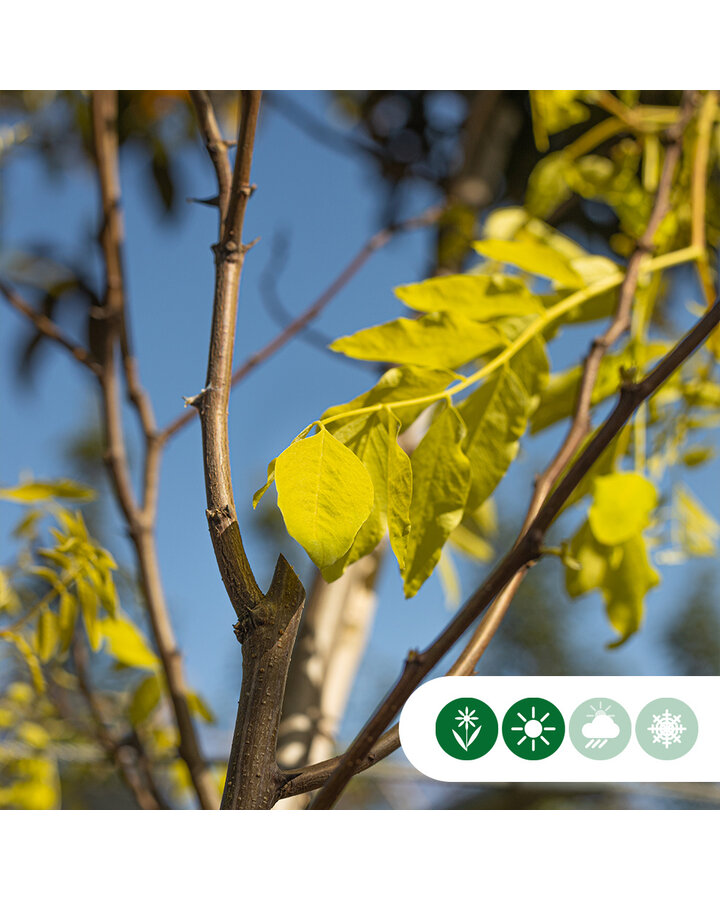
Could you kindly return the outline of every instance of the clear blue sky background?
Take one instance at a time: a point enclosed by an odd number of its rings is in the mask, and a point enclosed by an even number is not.
[[[300,132],[271,107],[265,107],[252,176],[259,187],[249,206],[245,238],[263,238],[248,258],[242,284],[236,357],[238,361],[270,339],[279,330],[262,305],[258,281],[271,256],[273,237],[281,229],[290,237],[290,258],[278,281],[285,306],[298,313],[316,297],[377,227],[381,206],[377,182],[367,162],[326,149]],[[153,398],[160,424],[182,411],[182,396],[196,393],[204,382],[211,307],[213,273],[210,245],[216,237],[215,210],[185,203],[175,221],[162,221],[137,157],[129,151],[121,159],[126,223],[128,288],[132,324],[142,377]],[[211,752],[226,752],[240,681],[240,649],[232,633],[233,614],[220,581],[207,532],[199,429],[195,422],[170,444],[163,463],[158,539],[165,586],[190,680],[218,712],[219,726],[206,734]],[[274,561],[258,535],[250,498],[263,479],[266,463],[327,406],[350,399],[374,382],[376,375],[296,341],[255,372],[232,394],[230,436],[236,499],[248,551],[262,585],[267,583]],[[13,373],[16,342],[28,333],[28,325],[4,305],[0,309],[0,363],[3,381],[1,483],[15,483],[23,473],[51,479],[68,473],[57,449],[97,413],[97,396],[86,372],[51,346],[33,385],[18,386]],[[45,241],[76,258],[80,241],[97,228],[97,199],[91,170],[76,169],[67,177],[50,179],[34,155],[18,152],[3,170],[0,240],[2,254]],[[542,564],[554,570],[555,594],[586,670],[622,674],[671,674],[673,665],[659,640],[665,626],[686,599],[699,572],[716,563],[696,560],[683,567],[662,569],[663,584],[649,596],[646,626],[624,647],[611,653],[603,647],[612,636],[597,595],[571,606],[561,587],[560,565],[551,558]],[[370,644],[341,732],[344,740],[360,725],[397,673],[407,648],[426,645],[450,616],[435,576],[412,601],[404,600],[396,567],[388,563],[381,578],[379,609]],[[332,338],[402,313],[391,287],[424,277],[432,256],[427,232],[401,236],[373,258],[316,323]],[[517,521],[526,505],[533,478],[562,438],[562,426],[528,443],[496,496],[504,518]],[[214,192],[212,171],[200,143],[181,156],[187,194],[204,197]],[[688,474],[687,482],[719,518],[718,463]],[[568,331],[552,348],[554,367],[579,361],[586,348],[590,330]],[[10,532],[16,510],[2,504],[3,563],[13,557]],[[119,519],[112,517],[108,535],[121,560],[131,562]],[[329,96],[311,92],[294,98],[323,117],[328,115]],[[420,211],[435,198],[420,187],[408,199],[408,211]],[[309,584],[307,557],[296,545],[291,557]],[[463,569],[463,593],[468,593],[480,575]],[[688,300],[696,290],[687,278],[677,285]]]

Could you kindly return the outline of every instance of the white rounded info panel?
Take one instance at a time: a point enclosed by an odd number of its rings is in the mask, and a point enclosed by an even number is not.
[[[409,698],[402,711],[399,724],[401,745],[410,763],[427,777],[446,782],[626,782],[720,782],[720,677],[640,676],[547,677],[500,676],[496,677],[442,677],[421,685]]]

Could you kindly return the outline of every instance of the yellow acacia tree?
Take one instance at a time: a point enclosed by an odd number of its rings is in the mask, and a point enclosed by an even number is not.
[[[90,342],[83,346],[61,331],[49,306],[33,306],[7,278],[0,285],[3,296],[43,336],[69,351],[96,381],[101,399],[104,458],[134,553],[148,635],[118,605],[113,560],[68,505],[92,499],[86,487],[65,481],[21,484],[3,490],[3,499],[32,506],[17,528],[25,547],[2,581],[0,638],[24,661],[28,675],[13,682],[0,702],[0,728],[28,751],[3,763],[0,801],[7,806],[59,805],[61,778],[51,746],[85,747],[109,760],[143,809],[170,806],[168,776],[188,785],[202,808],[266,808],[316,790],[314,808],[333,807],[350,780],[400,747],[395,717],[409,695],[471,628],[475,629],[448,672],[454,676],[473,673],[528,571],[547,554],[561,557],[569,597],[600,591],[619,646],[643,625],[646,597],[661,577],[653,557],[658,522],[672,522],[675,554],[711,554],[720,528],[681,480],[682,468],[705,463],[711,452],[699,443],[716,424],[720,393],[714,368],[718,351],[715,255],[720,226],[717,95],[712,91],[688,91],[653,102],[632,91],[533,91],[522,98],[475,96],[475,105],[524,102],[539,158],[524,182],[520,203],[499,205],[465,172],[448,187],[442,205],[413,220],[391,222],[300,318],[238,368],[233,359],[237,317],[245,315],[240,280],[250,245],[243,240],[244,213],[253,199],[252,164],[262,92],[240,91],[236,138],[223,123],[236,98],[196,90],[185,96],[118,98],[116,91],[71,98],[81,112],[76,121],[96,170],[105,289],[89,302]],[[281,554],[268,590],[259,587],[244,548],[237,515],[227,423],[232,386],[305,328],[371,254],[398,232],[421,226],[438,228],[436,275],[395,289],[408,315],[334,339],[329,349],[352,359],[381,363],[385,374],[362,395],[322,412],[271,462],[253,505],[276,499],[287,530],[317,567],[320,587],[351,577],[355,565],[389,546],[411,598],[455,546],[485,558],[493,493],[510,470],[524,436],[566,420],[566,435],[536,481],[522,528],[486,577],[425,650],[409,652],[400,676],[344,754],[287,768],[278,763],[277,744],[296,638],[302,626],[305,588]],[[140,378],[129,329],[125,287],[119,143],[139,134],[151,145],[157,186],[167,201],[171,195],[163,145],[155,130],[156,103],[181,103],[190,135],[200,135],[217,179],[218,238],[213,247],[215,279],[206,385],[177,420],[159,426]],[[242,644],[243,680],[228,767],[208,765],[198,739],[197,720],[212,714],[187,683],[163,588],[155,538],[160,465],[165,444],[197,416],[200,421],[210,537]],[[667,278],[681,267],[693,268],[704,299],[692,328],[681,337],[666,328]],[[599,253],[563,232],[563,210],[583,200],[611,210],[613,227]],[[596,333],[570,369],[552,371],[548,350],[558,335],[583,323]],[[144,436],[141,487],[136,489],[127,450],[121,384]],[[119,670],[111,691],[98,691],[92,683],[91,654],[113,657]],[[567,531],[565,511],[582,503],[582,524]],[[677,475],[671,497],[658,487],[668,469]],[[547,546],[547,531],[553,524],[562,535],[557,546]],[[606,418],[594,417],[595,407],[615,396]],[[83,703],[87,722],[79,730],[72,712]],[[379,141],[384,166],[392,150]],[[464,134],[474,136],[470,111]]]

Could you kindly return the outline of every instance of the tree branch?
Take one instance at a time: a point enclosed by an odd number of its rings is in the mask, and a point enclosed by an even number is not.
[[[122,250],[122,220],[119,179],[117,130],[117,93],[112,91],[95,91],[91,99],[93,138],[101,196],[102,222],[100,241],[106,273],[106,290],[101,311],[103,330],[101,385],[103,404],[107,462],[113,486],[136,551],[142,587],[154,638],[163,667],[179,736],[179,754],[186,764],[201,807],[208,809],[217,808],[219,800],[214,782],[202,755],[189,707],[182,663],[164,596],[154,535],[160,449],[150,402],[139,384],[135,362],[131,353],[126,314]],[[136,407],[145,439],[144,497],[142,505],[136,501],[126,452],[116,355],[118,345],[122,356],[125,376],[131,400]]]
[[[242,543],[235,508],[230,469],[227,419],[240,278],[247,249],[241,242],[245,210],[252,190],[249,182],[255,133],[259,112],[261,91],[244,91],[242,95],[242,113],[236,157],[226,214],[220,224],[220,241],[213,249],[215,256],[215,285],[209,355],[205,388],[194,402],[200,412],[207,502],[207,517],[218,566],[230,600],[239,618],[258,605],[263,596],[255,580]]]
[[[206,387],[194,401],[200,414],[209,529],[219,569],[238,620],[234,630],[243,647],[243,672],[238,711],[222,804],[223,809],[270,808],[277,794],[279,775],[276,760],[276,739],[290,660],[305,597],[304,589],[284,557],[279,557],[271,586],[264,596],[257,584],[243,546],[233,499],[227,422],[240,277],[248,246],[241,243],[244,215],[251,192],[250,177],[254,143],[261,98],[261,91],[243,91],[237,151],[227,202],[222,195],[226,173],[221,155],[210,153],[218,175],[220,194],[220,240],[213,248],[215,259],[215,284]],[[218,143],[205,107],[200,106],[201,125],[211,137],[207,144]]]
[[[218,184],[218,205],[220,213],[220,224],[224,222],[227,215],[232,179],[232,169],[229,159],[227,142],[223,140],[209,93],[203,90],[189,91],[196,113],[200,129],[203,136],[208,154],[214,167]]]
[[[53,320],[34,309],[30,304],[26,303],[16,291],[4,282],[0,282],[0,290],[10,305],[26,317],[34,326],[38,333],[52,340],[69,352],[76,360],[88,368],[97,376],[101,374],[101,369],[88,350],[68,338],[58,327]]]
[[[539,510],[526,533],[501,561],[431,645],[423,652],[411,652],[406,661],[403,673],[380,706],[341,758],[311,807],[321,809],[331,808],[373,747],[383,730],[388,727],[412,692],[514,575],[541,555],[541,543],[547,530],[584,476],[640,405],[698,348],[720,321],[720,303],[716,303],[669,353],[657,364],[642,382],[624,385],[616,406]]]

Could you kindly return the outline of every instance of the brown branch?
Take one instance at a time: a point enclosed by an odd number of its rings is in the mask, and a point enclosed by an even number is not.
[[[720,302],[716,304],[652,370],[642,382],[623,386],[616,406],[539,510],[526,533],[493,570],[482,586],[475,592],[432,644],[424,652],[411,652],[406,661],[403,673],[380,706],[341,758],[311,807],[319,809],[331,808],[384,729],[388,727],[412,692],[516,573],[539,558],[545,533],[584,476],[636,410],[703,342],[720,321]]]
[[[165,674],[179,736],[179,754],[186,764],[201,807],[209,809],[217,808],[219,798],[213,778],[203,758],[189,706],[182,664],[163,591],[154,533],[161,442],[157,438],[150,400],[140,386],[135,362],[131,352],[126,313],[122,253],[122,220],[119,179],[117,127],[117,93],[112,91],[95,91],[91,98],[93,138],[101,196],[102,222],[100,241],[106,273],[106,288],[102,310],[104,335],[100,383],[102,391],[107,461],[113,486],[136,550],[141,582],[154,638]],[[130,398],[137,410],[145,440],[144,495],[142,504],[136,502],[126,450],[116,355],[119,346]]]
[[[438,221],[443,211],[443,207],[432,207],[420,215],[383,228],[369,239],[328,287],[298,316],[284,329],[263,347],[249,356],[233,373],[230,386],[234,387],[252,372],[256,368],[265,362],[312,322],[349,282],[374,254],[389,243],[395,235],[434,224]],[[195,418],[197,410],[192,406],[164,428],[161,435],[163,441],[168,440]]]
[[[58,327],[53,320],[37,311],[29,304],[12,288],[4,282],[0,282],[0,290],[10,305],[26,317],[34,326],[38,333],[48,338],[64,348],[79,362],[91,370],[95,375],[99,375],[101,371],[100,367],[88,350],[68,338]]]
[[[87,650],[76,634],[73,638],[71,646],[72,655],[79,686],[91,715],[97,740],[111,763],[117,766],[122,777],[140,809],[152,810],[169,808],[153,778],[150,763],[146,756],[144,747],[134,733],[132,742],[116,740],[106,723],[100,700],[93,688],[89,678]]]
[[[227,420],[240,279],[247,248],[242,243],[242,229],[247,202],[251,194],[250,175],[255,133],[259,112],[261,91],[243,91],[242,96],[242,111],[237,152],[226,214],[220,224],[220,241],[213,249],[215,257],[215,285],[209,355],[205,388],[193,402],[200,412],[207,502],[207,517],[218,566],[229,597],[239,618],[262,600],[262,594],[256,582],[245,553],[236,515],[231,478]]]
[[[237,153],[225,213],[220,220],[220,239],[215,248],[215,285],[206,386],[194,402],[200,412],[209,529],[220,573],[237,617],[236,634],[243,646],[243,676],[237,716],[222,804],[222,809],[269,808],[274,801],[281,779],[276,760],[276,742],[289,664],[304,603],[305,590],[286,560],[280,555],[268,594],[261,593],[245,553],[234,504],[230,465],[227,421],[240,279],[248,247],[242,243],[242,229],[247,202],[252,192],[250,177],[255,133],[259,114],[261,91],[243,91]],[[223,166],[215,167],[220,179]]]
[[[201,132],[204,139],[206,148],[215,170],[219,189],[218,198],[221,225],[225,220],[228,208],[232,179],[232,169],[228,155],[228,142],[223,140],[209,93],[203,90],[194,90],[189,92],[193,103]]]

